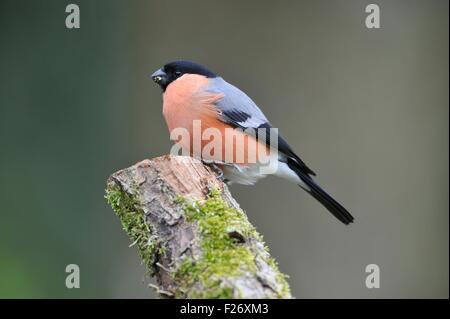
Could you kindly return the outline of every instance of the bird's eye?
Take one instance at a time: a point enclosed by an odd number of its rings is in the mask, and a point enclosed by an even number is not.
[[[176,76],[177,78],[181,76],[181,72],[179,71],[177,71],[173,74],[175,74],[175,78]]]

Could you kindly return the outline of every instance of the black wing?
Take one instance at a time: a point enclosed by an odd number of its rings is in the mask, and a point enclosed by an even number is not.
[[[270,146],[271,142],[271,138],[278,140],[278,152],[286,156],[286,159],[281,158],[280,160],[284,161],[290,166],[295,166],[297,170],[301,171],[308,175],[316,176],[316,173],[307,166],[292,149],[284,138],[279,134],[271,137],[271,129],[273,126],[267,121],[257,125],[251,126],[245,125],[246,123],[253,124],[250,114],[234,109],[222,112],[220,117],[222,121],[236,128],[240,128],[244,130],[251,128],[248,132],[253,133],[257,138],[264,139],[267,145]],[[260,130],[257,129],[263,129],[265,136],[259,136],[258,134]]]

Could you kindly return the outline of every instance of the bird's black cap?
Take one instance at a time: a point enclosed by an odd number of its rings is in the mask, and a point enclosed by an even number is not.
[[[196,74],[204,76],[210,78],[214,78],[218,76],[209,70],[205,67],[197,63],[191,61],[183,60],[175,61],[165,64],[163,67],[152,74],[152,79],[165,91],[168,85],[174,81],[179,77],[185,74]]]

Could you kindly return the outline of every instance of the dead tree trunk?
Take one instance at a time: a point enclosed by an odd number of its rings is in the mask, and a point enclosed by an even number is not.
[[[291,298],[289,287],[284,275],[278,270],[276,262],[270,255],[261,237],[249,222],[245,214],[230,194],[226,185],[220,181],[212,170],[197,160],[189,157],[165,156],[149,160],[145,160],[131,167],[116,172],[107,181],[106,198],[119,217],[125,231],[130,235],[133,245],[137,247],[143,262],[148,269],[151,275],[155,276],[158,284],[155,288],[161,297],[178,298]]]

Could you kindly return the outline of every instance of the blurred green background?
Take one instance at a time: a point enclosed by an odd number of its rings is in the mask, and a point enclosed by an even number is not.
[[[0,146],[0,297],[103,297],[155,297],[147,285],[138,255],[103,197],[106,178],[115,171],[145,159],[168,153],[171,144],[161,113],[161,91],[148,77],[152,72],[170,60],[181,58],[200,62],[249,93],[299,154],[318,174],[318,180],[354,214],[354,225],[344,227],[303,191],[283,180],[269,178],[252,187],[234,186],[230,189],[266,240],[282,271],[288,274],[294,296],[304,298],[448,298],[449,224],[448,140],[449,126],[448,0],[423,1],[375,1],[381,7],[381,30],[367,29],[364,24],[367,1],[164,1],[76,0],[81,10],[81,30],[65,29],[65,7],[71,1],[0,1]],[[65,267],[72,262],[81,267],[81,289],[65,288]],[[375,263],[381,268],[380,289],[365,288],[365,265]]]

